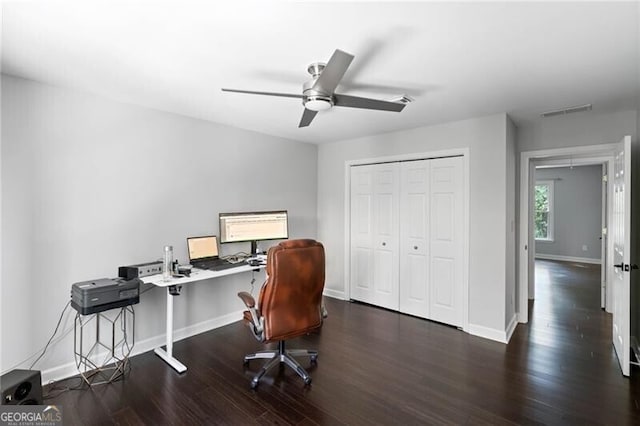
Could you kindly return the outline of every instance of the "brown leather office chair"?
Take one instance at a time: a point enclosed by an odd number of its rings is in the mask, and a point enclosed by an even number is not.
[[[244,359],[245,364],[254,359],[269,359],[252,380],[251,387],[255,388],[263,375],[271,368],[281,363],[285,363],[304,379],[305,384],[311,384],[311,378],[307,372],[293,357],[298,356],[310,356],[311,362],[316,363],[318,352],[314,350],[285,350],[285,341],[308,333],[320,327],[323,320],[322,296],[325,278],[325,258],[323,245],[315,240],[302,239],[285,241],[270,249],[267,258],[267,278],[260,291],[258,307],[253,297],[247,292],[237,293],[248,308],[244,313],[244,319],[256,338],[262,342],[278,342],[278,349],[262,351],[246,355]]]

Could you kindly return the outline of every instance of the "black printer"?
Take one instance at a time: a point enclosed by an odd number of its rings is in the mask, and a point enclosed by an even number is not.
[[[139,303],[139,289],[142,282],[139,278],[135,278],[128,280],[121,278],[101,278],[92,280],[74,283],[71,290],[71,305],[75,309],[82,315],[86,315],[135,304]]]

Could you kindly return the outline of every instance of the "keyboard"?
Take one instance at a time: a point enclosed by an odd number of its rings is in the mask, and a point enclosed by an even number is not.
[[[208,268],[206,268],[210,270],[217,271],[224,270],[236,267],[244,266],[245,264],[244,262],[232,263],[230,263],[226,261],[223,262],[225,263],[217,263],[212,265]]]
[[[244,262],[235,263],[231,263],[226,260],[222,259],[214,260],[205,262],[201,262],[194,265],[196,268],[201,269],[216,271],[224,270],[235,267],[243,266]]]

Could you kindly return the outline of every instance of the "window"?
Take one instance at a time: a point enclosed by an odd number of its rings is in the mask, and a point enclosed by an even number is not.
[[[535,239],[545,241],[553,241],[553,181],[537,181],[535,187]]]

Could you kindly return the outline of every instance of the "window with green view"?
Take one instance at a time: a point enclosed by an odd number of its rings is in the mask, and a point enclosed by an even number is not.
[[[535,239],[540,240],[553,240],[553,181],[538,181],[535,186]]]

